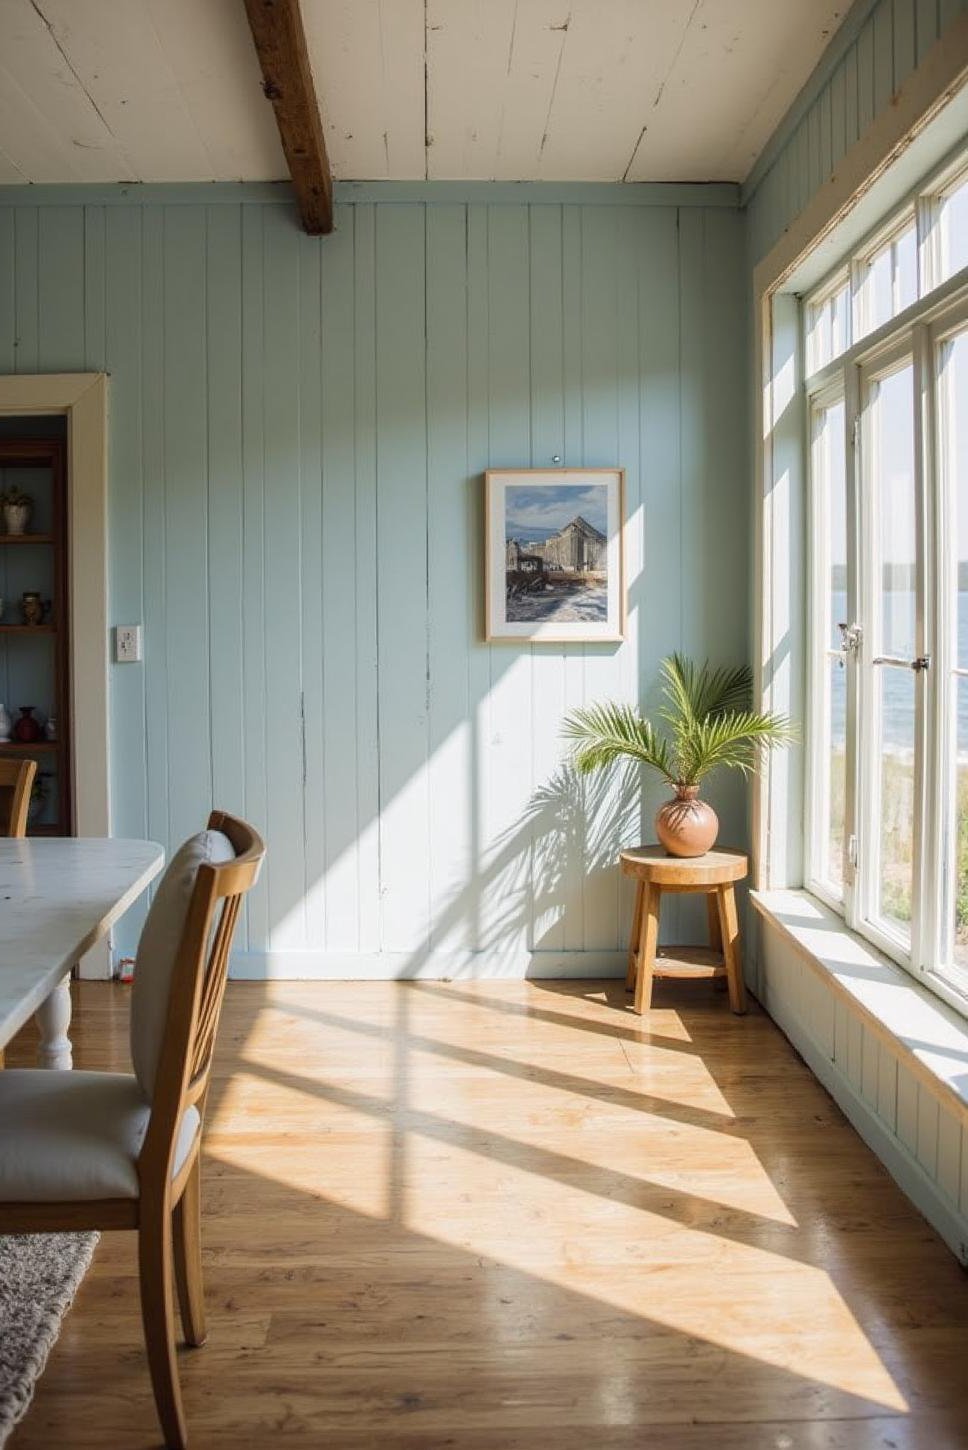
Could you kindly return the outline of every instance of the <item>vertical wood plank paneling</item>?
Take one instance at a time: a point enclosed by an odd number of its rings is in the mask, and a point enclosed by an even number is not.
[[[847,148],[846,108],[846,64],[843,60],[835,71],[830,84],[830,110],[831,126],[830,159],[831,169],[835,172]]]
[[[38,269],[38,208],[17,208],[15,215],[15,314],[16,318],[15,357],[15,370],[19,373],[29,373],[38,371],[39,314],[40,288]]]
[[[584,207],[581,213],[582,245],[582,430],[585,464],[607,466],[619,460],[619,392],[617,371],[620,300],[628,297],[630,279],[620,274],[618,237],[620,217],[616,208]],[[618,852],[618,822],[623,803],[620,783],[601,776],[586,783],[584,818],[584,945],[586,950],[616,950],[622,926],[619,909],[619,879],[615,869]],[[584,649],[584,693],[587,704],[622,697],[622,651],[614,645],[587,645]]]
[[[211,665],[211,751],[213,805],[222,810],[245,811],[243,725],[243,598],[246,584],[239,566],[243,548],[242,367],[242,220],[240,207],[211,206],[206,216],[206,320],[208,344],[207,391],[207,475],[209,654]]]
[[[489,255],[488,206],[476,202],[467,206],[467,296],[466,300],[467,380],[467,460],[470,494],[468,553],[479,557],[466,596],[470,608],[468,660],[470,750],[473,766],[469,829],[471,876],[466,899],[467,931],[475,949],[480,950],[483,938],[482,914],[485,876],[488,864],[485,850],[485,799],[488,765],[487,703],[490,679],[491,647],[484,642],[483,563],[484,516],[483,507],[483,474],[490,461],[489,380]]]
[[[560,774],[562,755],[559,723],[565,712],[565,652],[554,645],[533,646],[530,715],[533,789],[540,794],[533,825],[532,906],[530,944],[534,949],[563,950],[564,944],[565,893],[562,872],[565,857],[559,836],[559,821],[554,792],[556,780],[563,784],[568,777]],[[553,458],[564,458],[562,255],[562,207],[536,204],[530,208],[530,400],[531,466],[554,467]]]
[[[862,1035],[862,1057],[861,1084],[863,1097],[875,1110],[877,1106],[881,1051],[879,1041],[874,1033],[865,1028]]]
[[[427,477],[429,704],[430,755],[428,775],[431,802],[449,802],[446,810],[433,809],[428,850],[431,949],[443,952],[471,949],[474,945],[466,892],[474,874],[472,837],[474,768],[468,669],[468,619],[459,604],[479,563],[470,546],[469,518],[475,481],[470,477],[467,455],[467,213],[463,204],[426,208],[427,288]]]
[[[916,0],[916,24],[915,29],[916,37],[917,59],[919,65],[938,38],[938,0]]]
[[[871,125],[875,114],[874,89],[874,20],[872,16],[860,32],[857,41],[858,106],[858,121],[859,135],[863,135]]]
[[[873,28],[874,115],[878,115],[890,101],[894,89],[893,0],[882,0],[873,14]]]
[[[105,295],[105,364],[111,374],[111,425],[108,479],[110,602],[113,623],[143,623],[145,602],[142,542],[145,538],[142,403],[144,384],[142,358],[143,257],[141,215],[135,208],[103,208],[105,250],[103,276],[110,275],[111,284]],[[148,832],[145,694],[146,662],[137,662],[112,671],[110,704],[113,828],[120,836],[144,837]],[[131,947],[135,938],[134,923],[125,918],[126,946]],[[145,636],[145,649],[153,649],[155,641]],[[93,301],[85,310],[89,321],[94,310]]]
[[[210,668],[208,626],[206,483],[207,475],[207,354],[205,274],[206,244],[206,208],[187,206],[167,209],[164,237],[164,344],[165,593],[169,748],[168,808],[170,841],[177,843],[202,827],[212,802],[210,738]]]
[[[427,612],[425,320],[424,216],[420,206],[381,207],[377,216],[376,265],[378,522],[377,545],[380,564],[378,582],[381,866],[383,948],[417,955],[428,939],[428,887],[424,848],[430,823],[426,768],[428,742],[427,677]]]
[[[958,1204],[961,1172],[962,1138],[962,1125],[960,1116],[942,1107],[939,1112],[937,1142],[937,1160],[936,1175],[939,1186],[953,1204]]]
[[[323,596],[323,477],[322,444],[323,386],[322,382],[323,330],[321,279],[324,249],[317,239],[302,235],[298,243],[298,357],[301,621],[300,625],[303,739],[304,845],[303,880],[306,947],[313,950],[326,943],[326,844],[329,819],[324,779],[326,707],[323,678],[325,610]],[[352,317],[353,297],[352,213],[339,215],[337,231],[341,253],[345,253],[344,232],[349,225],[351,246],[341,269],[350,320],[345,334],[328,333],[348,381],[349,405],[338,421],[341,439],[348,439],[348,459],[342,485],[352,510],[355,501],[348,481],[353,479],[353,374],[345,362],[353,353]],[[355,724],[356,686],[355,669],[342,682],[343,713]],[[344,763],[355,814],[356,790],[355,733],[352,760]],[[342,561],[342,581],[352,574],[356,556],[354,524],[349,550]],[[349,849],[354,907],[357,882],[355,850]],[[355,611],[342,609],[344,629]]]
[[[0,208],[0,372],[9,373],[15,372],[16,340],[16,257],[15,236],[16,212],[13,207]]]
[[[896,90],[914,68],[916,61],[916,0],[893,0],[893,32],[894,86]]]
[[[877,1110],[879,1116],[893,1133],[897,1129],[897,1101],[898,1067],[897,1060],[893,1053],[886,1050],[881,1052],[879,1060]]]
[[[518,750],[515,743],[529,717],[531,694],[531,647],[510,642],[493,646],[490,651],[490,681],[487,705],[487,761],[484,780],[483,834],[487,864],[481,911],[481,942],[503,959],[526,951],[531,925],[531,825],[528,815],[532,776],[530,750]],[[490,206],[488,214],[488,407],[489,457],[492,466],[517,466],[531,457],[530,420],[530,251],[528,206]]]
[[[264,412],[265,251],[262,208],[242,207],[242,437],[243,527],[242,574],[244,581],[242,617],[243,629],[243,735],[246,812],[249,819],[264,831],[268,820],[266,763],[268,716],[265,656],[266,603],[264,546],[266,466]],[[246,900],[248,948],[263,951],[269,941],[268,875],[271,862]]]
[[[902,1065],[898,1063],[897,1086],[897,1109],[896,1130],[898,1138],[906,1149],[913,1155],[917,1155],[918,1127],[918,1082]]]
[[[106,342],[107,279],[106,236],[106,208],[99,206],[86,206],[84,211],[83,260],[84,271],[83,314],[84,346],[82,367],[88,371],[102,371],[105,366]]]
[[[848,51],[844,61],[845,91],[845,121],[846,143],[849,148],[860,136],[858,80],[858,49],[856,42]]]
[[[355,500],[346,480],[353,478],[355,462],[354,411],[355,379],[345,360],[351,354],[354,323],[354,236],[351,216],[346,218],[332,240],[337,245],[319,249],[322,263],[322,406],[322,565],[321,588],[323,739],[322,796],[315,809],[324,817],[326,868],[326,943],[329,950],[350,951],[357,950],[359,911],[358,863],[355,844],[360,824],[357,811],[356,629],[345,604],[356,597],[357,550]],[[303,591],[309,595],[315,586],[307,578]],[[310,638],[319,640],[319,619]]]
[[[358,865],[359,951],[376,952],[380,945],[379,778],[378,644],[377,587],[378,570],[376,417],[375,208],[370,203],[354,207],[354,248],[353,271],[354,309],[353,359],[354,383],[354,463],[356,575],[355,622],[356,632],[357,804],[358,833],[355,845]]]
[[[298,359],[299,355],[299,307],[298,266],[300,234],[295,218],[286,208],[272,207],[265,210],[264,417],[264,447],[272,468],[266,479],[264,518],[266,617],[265,670],[267,701],[267,831],[275,846],[267,873],[272,947],[278,951],[297,949],[305,944],[305,821],[304,816],[301,659],[300,488]]]
[[[166,562],[165,507],[166,479],[164,446],[166,407],[165,386],[164,307],[165,300],[164,211],[159,207],[147,207],[142,214],[142,362],[143,398],[150,401],[143,411],[142,446],[143,450],[144,534],[131,545],[142,549],[144,564],[145,713],[146,796],[149,837],[166,844],[171,841],[168,808],[168,654],[165,640]]]
[[[84,364],[85,306],[85,214],[83,208],[75,206],[40,207],[37,212],[37,329],[36,352],[38,369],[45,371],[68,371],[81,369]]]
[[[918,1084],[917,1141],[917,1159],[929,1177],[934,1178],[937,1172],[939,1117],[939,1106],[937,1097],[922,1083]]]
[[[965,7],[964,0],[939,0],[939,34],[944,35],[949,25],[960,16]]]
[[[581,332],[583,259],[582,252],[581,208],[569,205],[562,208],[562,353],[564,448],[563,462],[567,468],[585,465]],[[563,945],[565,950],[578,950],[584,946],[584,872],[585,832],[580,810],[566,812],[568,846],[560,873],[561,888],[565,904],[563,914]],[[583,651],[578,648],[564,652],[564,704],[567,712],[585,702]]]

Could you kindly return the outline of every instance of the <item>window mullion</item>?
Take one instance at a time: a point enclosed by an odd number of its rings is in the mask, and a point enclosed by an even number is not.
[[[861,451],[860,370],[855,364],[846,368],[844,377],[846,472],[847,597],[847,621],[851,626],[863,621],[861,600],[862,576],[862,530],[861,504],[863,491],[860,486]],[[846,652],[847,682],[845,786],[845,829],[844,908],[847,925],[856,926],[859,917],[857,883],[857,851],[860,835],[858,808],[860,787],[859,772],[861,748],[859,674],[864,645],[862,630],[859,646]]]
[[[915,797],[912,894],[912,967],[919,973],[940,957],[941,844],[939,783],[940,761],[938,690],[941,683],[935,644],[937,637],[937,513],[932,496],[933,462],[933,374],[930,331],[923,323],[913,328],[912,347],[915,404],[914,447],[916,527],[916,655],[932,658],[933,668],[918,673],[915,706]]]

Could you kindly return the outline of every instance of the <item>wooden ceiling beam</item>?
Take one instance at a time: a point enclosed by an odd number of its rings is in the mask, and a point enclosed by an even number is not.
[[[305,231],[311,235],[330,234],[333,229],[333,205],[332,180],[321,119],[298,0],[245,0],[247,14],[262,72],[264,94],[271,101]]]

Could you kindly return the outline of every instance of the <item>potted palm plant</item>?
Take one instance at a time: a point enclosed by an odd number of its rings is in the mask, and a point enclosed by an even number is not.
[[[676,793],[658,809],[654,823],[659,840],[671,856],[690,857],[702,855],[714,845],[720,825],[714,809],[698,795],[702,781],[720,766],[749,775],[757,770],[766,752],[793,742],[797,733],[786,716],[752,711],[752,673],[748,667],[714,668],[674,654],[662,662],[664,704],[658,715],[667,729],[664,733],[629,705],[609,702],[578,709],[566,716],[562,733],[574,742],[574,765],[585,774],[611,765],[620,758],[629,758],[655,769]]]

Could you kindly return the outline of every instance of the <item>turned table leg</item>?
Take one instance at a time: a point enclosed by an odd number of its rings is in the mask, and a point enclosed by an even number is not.
[[[68,1033],[71,1017],[70,977],[66,976],[35,1013],[40,1035],[38,1050],[39,1065],[44,1068],[67,1070],[72,1069],[72,1048]]]
[[[734,888],[730,883],[719,888],[717,892],[725,963],[726,967],[730,1006],[734,1013],[741,1014],[746,1013],[747,1007],[739,940],[739,930]]]
[[[635,987],[637,971],[637,960],[642,917],[644,907],[645,885],[641,880],[636,883],[636,890],[632,929],[629,944],[627,969],[625,986],[627,991],[632,991]]]
[[[658,940],[661,887],[648,882],[641,917],[634,1008],[635,1012],[641,1015],[651,1007],[653,977]]]

